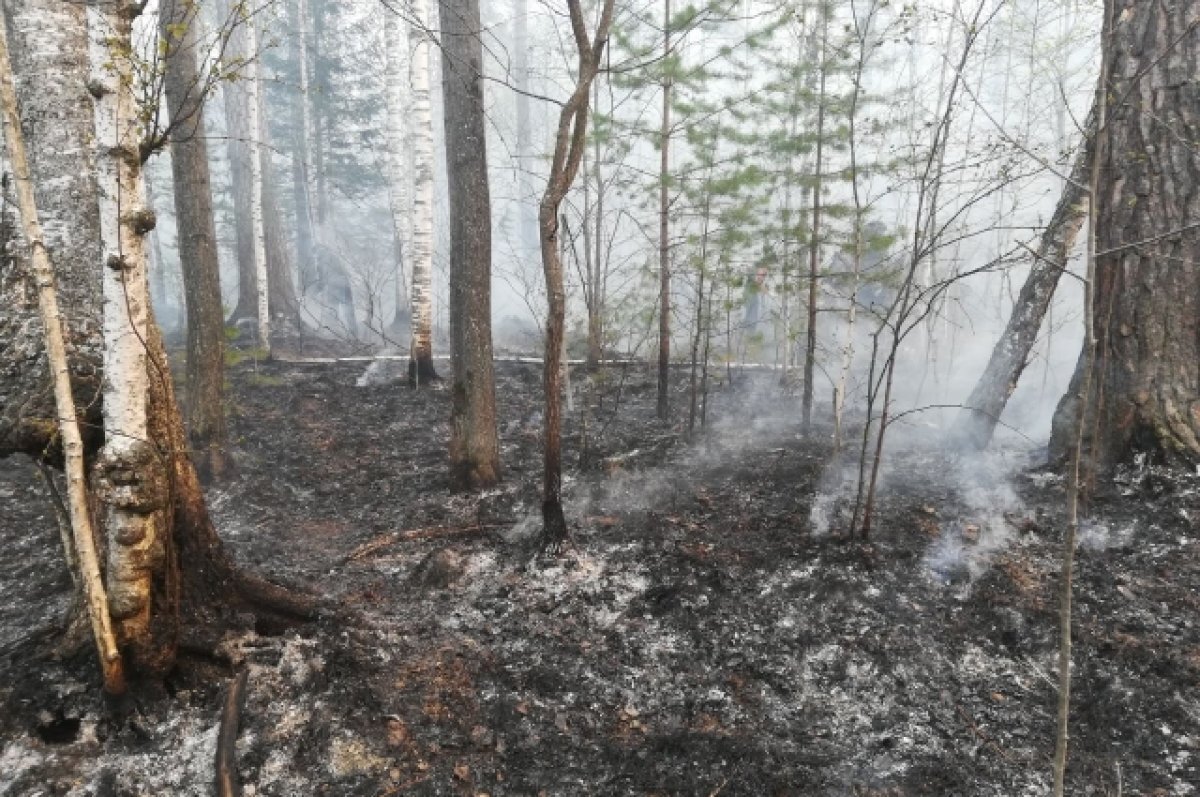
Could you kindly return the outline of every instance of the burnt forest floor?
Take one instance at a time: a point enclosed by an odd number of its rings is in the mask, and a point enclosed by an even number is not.
[[[852,467],[798,432],[798,402],[766,371],[714,386],[706,432],[685,443],[686,373],[676,372],[673,424],[654,420],[654,378],[639,367],[575,375],[576,409],[566,427],[567,508],[575,543],[565,557],[547,562],[535,558],[540,519],[540,365],[497,364],[504,484],[482,494],[451,494],[446,469],[449,392],[388,383],[404,366],[384,362],[362,388],[363,364],[246,363],[231,370],[231,425],[239,476],[208,494],[217,525],[240,562],[281,582],[321,593],[341,611],[285,636],[245,634],[225,640],[223,650],[251,671],[237,762],[247,795],[1039,795],[1048,793],[1055,694],[1056,584],[1064,501],[1062,480],[1038,467],[1036,451],[964,456],[938,449],[931,429],[899,429],[887,457],[880,510],[869,545],[843,538]],[[1188,795],[1200,789],[1200,479],[1143,470],[1102,486],[1083,529],[1078,558],[1070,794]],[[46,490],[28,459],[0,463],[0,795],[210,795],[218,717],[229,670],[214,661],[186,660],[164,694],[142,696],[118,715],[102,700],[90,652],[59,661],[41,655],[67,609],[69,584]]]

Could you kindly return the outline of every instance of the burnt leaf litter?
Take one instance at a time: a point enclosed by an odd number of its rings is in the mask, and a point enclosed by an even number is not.
[[[939,450],[929,429],[899,430],[887,453],[880,513],[869,542],[845,538],[853,462],[833,455],[824,429],[809,440],[798,434],[798,403],[769,371],[719,372],[708,410],[710,428],[686,441],[686,373],[676,373],[673,423],[654,420],[654,378],[642,367],[573,374],[575,408],[566,425],[567,506],[574,544],[560,559],[539,559],[540,365],[497,364],[504,484],[479,494],[451,494],[445,466],[449,397],[444,389],[411,390],[377,373],[360,387],[363,363],[305,364],[275,361],[232,368],[232,431],[239,476],[208,493],[217,526],[241,563],[280,582],[321,592],[335,608],[314,625],[280,635],[243,633],[187,654],[164,691],[106,704],[89,647],[62,660],[49,655],[70,607],[70,584],[47,492],[28,460],[0,461],[0,795],[209,795],[221,700],[233,659],[251,670],[237,761],[246,795],[1043,795],[1049,788],[1057,633],[1056,585],[1064,502],[1062,481],[1027,450],[965,455]],[[1070,794],[1190,795],[1200,790],[1200,479],[1144,466],[1097,487],[1078,552]]]

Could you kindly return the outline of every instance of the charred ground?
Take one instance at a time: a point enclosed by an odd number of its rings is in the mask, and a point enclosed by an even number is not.
[[[576,545],[561,561],[537,561],[540,366],[506,363],[498,371],[505,483],[482,495],[451,494],[445,464],[449,394],[389,384],[356,387],[363,364],[244,363],[232,370],[232,423],[239,477],[208,494],[219,528],[241,562],[285,583],[323,592],[339,610],[301,632],[248,634],[226,640],[221,655],[248,664],[251,676],[238,764],[249,795],[489,794],[1044,795],[1050,769],[1061,480],[1036,468],[1036,453],[964,457],[915,442],[933,431],[917,429],[890,454],[881,515],[869,545],[841,538],[847,473],[825,445],[798,436],[798,405],[769,373],[735,375],[713,392],[709,430],[690,443],[654,418],[654,384],[644,369],[617,369],[575,378],[576,403],[567,428],[568,508]],[[1071,787],[1076,794],[1193,794],[1200,783],[1200,535],[1200,480],[1143,469],[1100,489],[1079,553]],[[69,586],[45,489],[28,461],[0,461],[0,586],[0,795],[209,794],[221,690],[231,671],[217,656],[186,659],[163,694],[141,696],[116,710],[103,702],[89,651],[63,661],[44,657],[68,604]],[[686,410],[680,373],[676,415]]]

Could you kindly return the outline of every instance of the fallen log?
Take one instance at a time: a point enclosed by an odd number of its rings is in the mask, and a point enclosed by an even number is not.
[[[242,790],[237,771],[236,746],[248,678],[248,669],[242,668],[230,683],[222,711],[217,743],[215,768],[216,772],[215,785],[218,797],[241,797]]]

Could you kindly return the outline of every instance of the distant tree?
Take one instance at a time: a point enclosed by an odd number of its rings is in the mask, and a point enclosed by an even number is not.
[[[440,6],[444,124],[446,140],[447,173],[450,202],[450,326],[452,370],[452,404],[450,462],[453,482],[461,488],[479,488],[494,485],[500,478],[491,323],[491,223],[485,135],[485,113],[482,83],[483,67],[479,0],[443,0]]]

